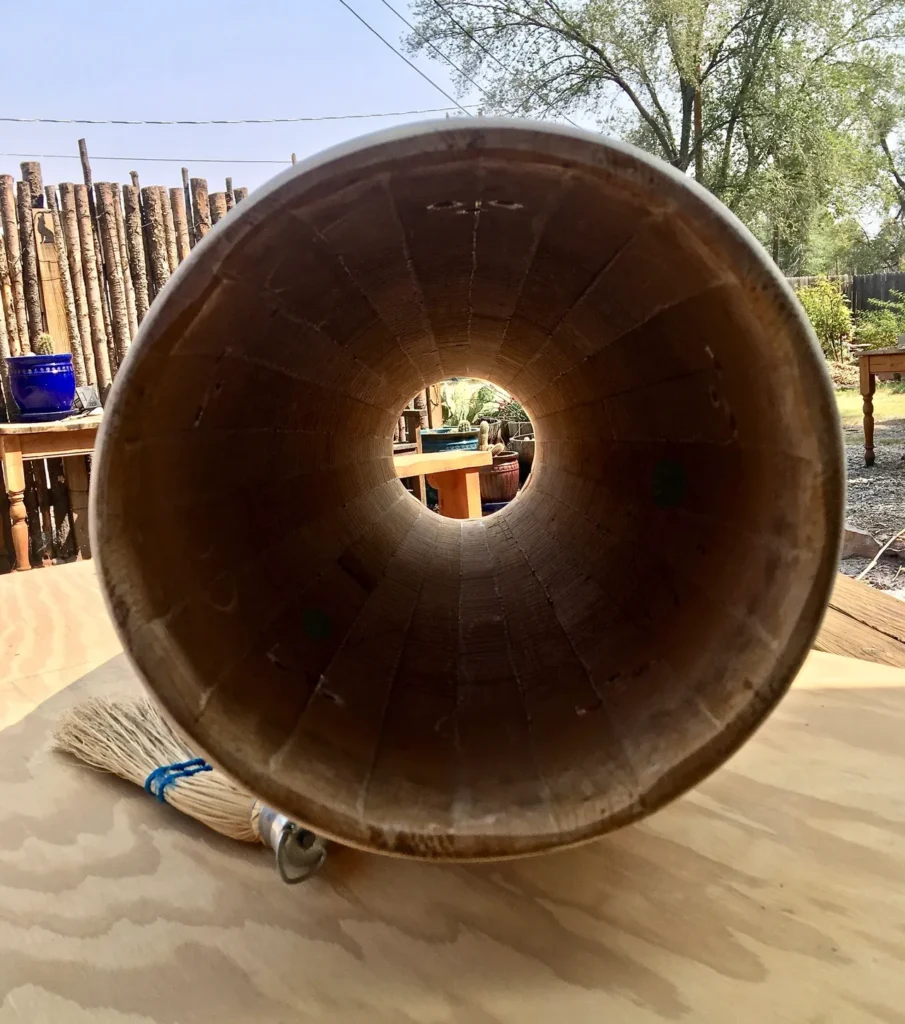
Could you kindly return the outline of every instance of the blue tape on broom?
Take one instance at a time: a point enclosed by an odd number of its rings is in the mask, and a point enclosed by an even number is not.
[[[154,769],[148,776],[144,784],[145,791],[165,803],[165,792],[168,786],[183,778],[188,778],[202,772],[211,771],[213,767],[201,758],[195,758],[188,761],[175,763]]]

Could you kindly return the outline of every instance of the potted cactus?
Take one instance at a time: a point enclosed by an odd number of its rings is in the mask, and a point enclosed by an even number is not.
[[[53,338],[45,332],[38,337],[32,354],[5,358],[9,369],[10,392],[20,411],[19,416],[20,421],[45,421],[61,419],[71,414],[76,384],[73,370],[71,353],[53,353]]]

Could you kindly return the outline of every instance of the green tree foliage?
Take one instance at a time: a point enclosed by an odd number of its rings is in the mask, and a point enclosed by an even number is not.
[[[880,227],[871,235],[858,217],[848,216],[837,219],[827,209],[814,216],[804,247],[799,274],[811,276],[819,275],[866,274],[889,272],[901,270],[905,261],[905,226],[901,218],[890,216],[880,221]]]
[[[418,21],[409,43],[436,58],[429,41],[484,87],[487,111],[537,117],[590,116],[606,131],[642,147],[695,177],[745,220],[787,272],[798,272],[806,255],[808,237],[817,214],[828,209],[836,219],[857,211],[879,172],[879,135],[871,116],[900,74],[900,45],[905,36],[905,0],[849,0],[843,5],[814,0],[413,0]]]
[[[444,424],[449,425],[457,425],[464,421],[474,424],[482,417],[496,417],[502,404],[509,400],[509,395],[501,389],[485,381],[472,378],[457,378],[445,382],[442,386],[442,401]]]
[[[797,295],[809,319],[826,356],[840,362],[845,354],[845,346],[850,341],[852,332],[852,317],[849,305],[838,284],[830,281],[825,277],[820,277],[814,285],[801,288],[797,291]]]

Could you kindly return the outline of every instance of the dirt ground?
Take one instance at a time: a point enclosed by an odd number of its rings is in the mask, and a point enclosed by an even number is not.
[[[856,391],[837,391],[837,401],[843,425],[847,467],[847,522],[871,534],[874,538],[883,543],[905,527],[905,394],[880,384],[875,400],[875,463],[873,467],[865,467],[860,394]],[[884,555],[864,579],[872,585],[905,600],[905,560]],[[848,575],[857,576],[869,563],[869,559],[852,558],[841,561],[841,570]]]

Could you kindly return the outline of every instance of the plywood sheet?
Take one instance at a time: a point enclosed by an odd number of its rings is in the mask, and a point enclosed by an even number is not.
[[[642,824],[571,852],[504,864],[450,867],[399,861],[334,848],[323,875],[294,890],[277,882],[267,853],[213,836],[128,786],[69,764],[47,750],[48,733],[64,705],[89,693],[138,690],[125,659],[118,657],[0,736],[0,1023],[52,1021],[68,1024],[286,1024],[297,1021],[441,1024],[545,1024],[560,1019],[580,1024],[693,1021],[700,1024],[898,1023],[905,1000],[905,745],[905,672],[815,654],[787,699],[744,750],[700,788]]]

